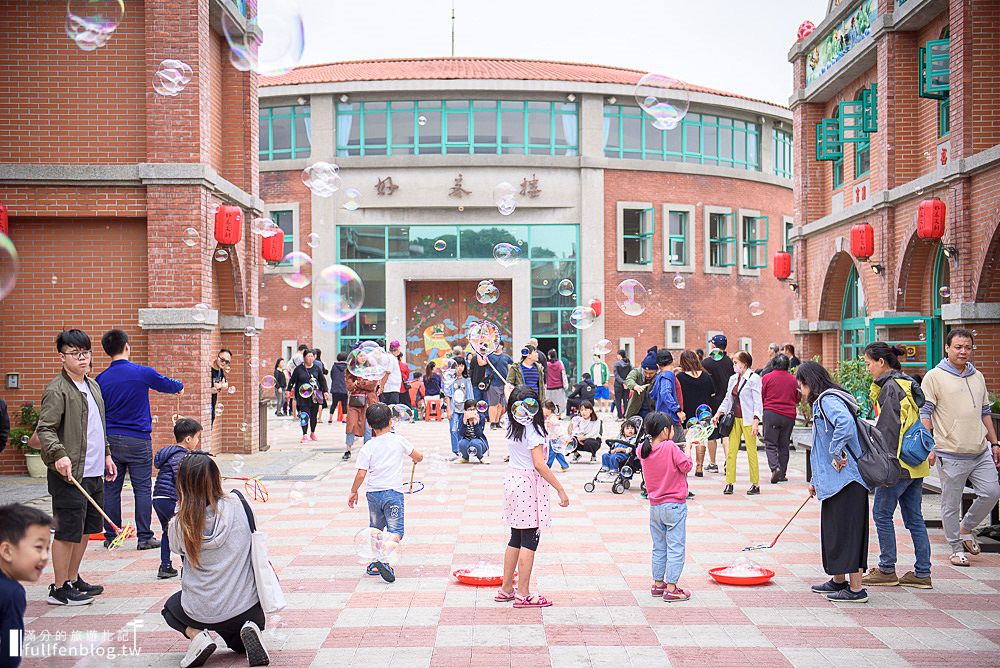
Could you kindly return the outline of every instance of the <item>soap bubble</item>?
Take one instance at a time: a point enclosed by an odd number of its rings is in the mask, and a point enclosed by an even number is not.
[[[123,0],[68,0],[67,5],[67,13],[65,27],[66,33],[82,51],[92,51],[105,45],[124,17],[125,9]]]
[[[597,317],[596,312],[592,308],[585,306],[577,306],[570,315],[570,324],[577,329],[586,329],[593,325]]]
[[[367,565],[372,562],[377,561],[393,566],[398,564],[401,550],[399,536],[390,532],[367,527],[356,532],[354,541],[355,551],[360,563]]]
[[[219,402],[216,406],[215,411],[217,415],[221,415],[224,411],[225,407],[223,403]]]
[[[309,425],[309,413],[304,411],[299,414],[300,426],[304,427]]]
[[[725,355],[722,351],[718,349],[711,350],[710,356],[713,360],[717,361],[721,361]]]
[[[358,201],[360,197],[360,191],[356,188],[352,187],[346,189],[344,193],[347,199],[343,205],[344,209],[351,211],[357,210],[360,205]]]
[[[525,426],[531,424],[533,420],[533,416],[529,411],[522,401],[516,401],[511,407],[511,415],[516,422]]]
[[[918,339],[921,341],[925,341],[926,339],[926,334],[922,331],[921,331],[918,336]]]
[[[411,408],[403,404],[396,404],[391,406],[392,415],[391,419],[393,424],[410,423],[413,421],[413,412]]]
[[[478,355],[485,356],[498,352],[502,346],[502,342],[500,330],[494,323],[485,320],[471,323],[466,331],[466,338],[469,344]]]
[[[234,394],[238,391],[237,390],[236,386],[232,385],[230,385],[227,389],[227,393],[230,394]]]
[[[270,375],[266,375],[261,378],[260,382],[260,386],[264,389],[273,389],[276,385],[276,379]]]
[[[682,82],[667,76],[654,73],[650,73],[643,76],[637,84],[634,91],[635,99],[642,110],[652,118],[652,123],[658,130],[671,130],[677,127],[688,111],[690,103],[690,93],[686,85]]]
[[[951,294],[950,287],[948,286],[941,286],[938,291],[940,297],[945,299],[950,298]]]
[[[557,290],[558,294],[562,296],[571,296],[573,293],[575,288],[572,280],[568,279],[563,279],[558,283]]]
[[[154,424],[158,423],[158,416],[154,415],[152,415],[151,418],[151,422]]]
[[[675,288],[680,289],[684,289],[686,286],[686,280],[683,276],[679,274],[675,274],[673,280],[673,284]]]
[[[593,353],[597,355],[604,355],[610,353],[613,348],[610,340],[606,339],[601,339],[595,344],[593,349]]]
[[[247,337],[252,337],[257,335],[258,331],[255,327],[251,326],[244,327],[244,335]]]
[[[307,167],[302,173],[302,181],[315,195],[326,198],[331,196],[342,186],[342,181],[339,175],[339,167],[335,164],[319,161]]]
[[[496,302],[500,296],[500,290],[494,285],[492,281],[481,281],[476,292],[476,297],[478,302],[484,304],[490,304]]]
[[[638,280],[632,279],[626,279],[617,286],[616,293],[616,301],[619,307],[626,315],[633,316],[641,315],[646,309],[648,305],[648,294],[645,288]]]
[[[196,228],[190,227],[185,229],[184,234],[183,240],[184,244],[190,247],[196,246],[199,242],[199,234]]]
[[[207,320],[208,312],[210,308],[207,304],[199,303],[194,306],[194,311],[192,315],[192,319],[197,322],[204,322]]]
[[[749,303],[748,308],[751,316],[757,317],[764,314],[765,310],[763,305],[758,301],[753,301]]]
[[[363,283],[357,273],[351,268],[344,265],[330,265],[320,271],[314,286],[315,302],[315,309],[320,316],[329,322],[338,323],[346,322],[355,316],[362,307],[365,297],[365,291]]]
[[[440,239],[434,242],[434,247],[435,251],[442,252],[447,248],[447,244],[444,240]]]
[[[539,403],[535,398],[529,397],[521,401],[523,406],[529,414],[533,416],[538,413],[539,408]]]
[[[290,71],[299,65],[303,54],[305,42],[303,20],[296,2],[276,2],[258,3],[256,16],[246,22],[246,31],[223,11],[222,18],[223,32],[231,49],[230,60],[234,67],[242,71],[253,71],[266,75],[279,75]],[[263,33],[263,41],[257,36]]]
[[[316,233],[310,233],[307,237],[306,245],[312,248],[317,248],[320,244],[320,236]]]
[[[521,248],[509,243],[503,242],[495,245],[493,251],[493,256],[500,265],[506,267],[510,267],[516,264],[520,258]]]
[[[349,353],[347,361],[347,370],[353,375],[364,380],[381,380],[390,369],[389,363],[396,363],[396,359],[382,348],[374,344],[357,348]]]
[[[254,218],[251,222],[251,233],[255,234],[264,238],[269,238],[281,232],[280,228],[273,220],[266,218]]]
[[[15,246],[11,240],[4,234],[0,232],[0,300],[6,297],[13,289],[16,283],[18,269],[19,265],[18,254]]]
[[[299,386],[298,392],[299,396],[305,399],[309,399],[313,396],[315,389],[312,384],[307,383]]]
[[[517,205],[516,198],[517,189],[511,183],[503,181],[497,184],[493,190],[493,200],[499,211],[502,215],[510,215],[516,209]]]
[[[157,94],[169,97],[178,95],[190,81],[193,75],[193,71],[189,64],[175,59],[162,60],[154,74],[152,87]]]
[[[476,405],[476,410],[480,413],[485,413],[488,411],[489,407],[488,403],[483,400],[479,400]]]
[[[218,262],[224,262],[228,260],[230,256],[229,252],[225,249],[220,248],[215,251],[214,255],[214,259]]]
[[[457,378],[457,374],[456,370],[452,369],[445,369],[442,373],[442,382],[443,386],[447,388],[452,386]]]
[[[290,272],[282,273],[282,278],[286,284],[291,287],[300,289],[309,285],[312,280],[311,276],[312,270],[312,260],[310,256],[300,251],[292,251],[284,257],[282,264],[290,268]]]
[[[241,422],[239,426],[239,430],[242,432],[246,432],[249,426],[247,422]]]
[[[508,216],[512,214],[517,209],[517,200],[512,196],[503,199],[497,204],[498,211],[501,215]]]

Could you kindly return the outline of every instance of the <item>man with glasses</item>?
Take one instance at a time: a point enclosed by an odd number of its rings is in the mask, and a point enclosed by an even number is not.
[[[47,483],[56,525],[51,557],[56,582],[49,587],[48,603],[52,605],[85,605],[93,602],[93,597],[104,592],[104,587],[87,583],[80,577],[79,569],[91,533],[101,532],[102,518],[98,511],[69,480],[74,478],[98,505],[103,503],[105,478],[112,482],[118,475],[105,435],[104,403],[99,385],[86,375],[91,365],[91,341],[85,332],[73,329],[61,332],[55,341],[62,364],[62,371],[48,386],[43,393],[37,431],[41,446],[41,457],[49,468]]]
[[[218,399],[218,395],[227,391],[229,386],[227,381],[226,372],[230,369],[232,361],[232,352],[228,349],[222,348],[210,368],[211,396],[211,420],[213,425],[216,417],[216,407]]]
[[[149,397],[149,390],[171,394],[182,394],[184,387],[182,382],[161,375],[155,369],[130,362],[131,348],[127,333],[120,329],[111,329],[104,334],[101,340],[104,351],[111,359],[110,366],[96,377],[106,404],[107,436],[113,459],[120,473],[116,480],[106,484],[104,510],[116,525],[121,525],[121,494],[125,473],[129,476],[133,488],[138,546],[139,550],[155,549],[161,545],[154,537],[151,527],[152,505],[152,476],[153,458],[151,435],[152,425]],[[112,525],[105,520],[105,546],[109,546],[115,535]]]

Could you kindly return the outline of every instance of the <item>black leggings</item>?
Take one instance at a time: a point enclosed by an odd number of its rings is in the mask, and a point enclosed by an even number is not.
[[[601,446],[601,440],[598,438],[588,438],[583,440],[575,439],[577,446],[577,452],[586,452],[595,455],[599,450]]]
[[[331,402],[330,406],[331,416],[332,417],[337,405],[340,404],[341,414],[346,418],[348,407],[347,403],[348,399],[348,395],[345,393],[333,393],[331,396]]]
[[[511,528],[511,537],[507,546],[517,549],[525,548],[532,551],[536,551],[540,541],[540,532],[539,528],[531,528],[523,529]]]
[[[219,635],[230,649],[241,654],[246,654],[246,650],[240,635],[240,631],[245,622],[252,621],[263,631],[265,627],[265,615],[259,602],[244,612],[224,621],[209,623],[201,622],[194,620],[184,613],[181,602],[182,592],[178,591],[169,597],[165,603],[161,613],[168,626],[184,634],[188,626],[200,630],[207,629]]]
[[[300,412],[307,412],[309,417],[308,425],[302,425],[302,431],[303,435],[306,435],[310,429],[315,432],[317,424],[318,414],[320,406],[314,402],[310,401],[308,402],[300,402],[299,406]]]

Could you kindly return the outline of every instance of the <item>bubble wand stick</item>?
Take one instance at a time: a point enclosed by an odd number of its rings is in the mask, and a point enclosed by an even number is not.
[[[409,493],[412,494],[413,492],[414,480],[415,474],[416,462],[413,463],[411,471],[411,475],[409,485]]]
[[[768,545],[763,543],[743,548],[741,551],[752,551],[773,548],[782,534],[787,528],[812,497],[810,494],[789,519],[775,537],[773,541]]]
[[[126,539],[135,536],[136,532],[131,523],[125,523],[123,528],[119,528],[108,516],[99,504],[88,494],[74,477],[70,475],[69,480],[101,515],[116,532],[116,536],[108,546],[108,550],[113,550],[121,546]]]

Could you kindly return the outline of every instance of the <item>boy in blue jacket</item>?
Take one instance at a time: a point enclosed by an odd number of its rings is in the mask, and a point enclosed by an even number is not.
[[[670,418],[671,424],[676,425],[682,423],[685,417],[681,409],[681,403],[677,394],[677,384],[674,373],[670,370],[673,364],[673,355],[665,349],[658,349],[657,357],[658,374],[653,382],[653,386],[650,392],[650,397],[655,403],[655,410],[664,413]]]
[[[488,451],[489,447],[484,433],[486,418],[484,414],[479,413],[476,406],[477,402],[471,399],[464,402],[462,418],[457,428],[457,444],[463,463],[468,463],[471,457],[476,457],[481,464],[483,461],[483,457]]]
[[[152,503],[162,529],[162,536],[160,544],[161,560],[157,576],[158,580],[178,576],[178,571],[172,567],[167,530],[170,519],[174,516],[177,504],[176,478],[181,459],[191,451],[200,449],[203,427],[199,422],[191,418],[179,418],[173,427],[176,444],[164,447],[157,452],[154,459],[154,466],[159,470],[153,490]]]

